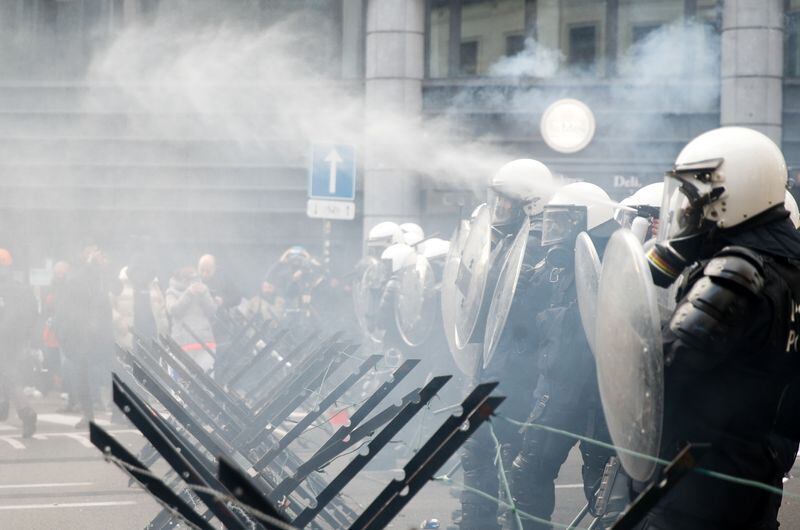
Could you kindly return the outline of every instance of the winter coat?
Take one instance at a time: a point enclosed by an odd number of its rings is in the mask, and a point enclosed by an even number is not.
[[[112,285],[105,277],[102,270],[87,264],[73,270],[67,278],[63,296],[55,300],[55,308],[53,320],[53,328],[64,353],[69,359],[85,358],[90,361],[107,361],[114,353],[114,344],[111,303],[109,297]]]
[[[222,308],[229,309],[235,307],[241,302],[242,298],[241,293],[235,284],[229,280],[229,278],[224,271],[218,269],[212,277],[204,281],[210,291],[212,298],[219,298],[222,302]]]
[[[185,350],[203,369],[207,370],[213,367],[214,361],[202,345],[215,352],[216,345],[211,322],[217,310],[217,305],[207,289],[198,294],[192,293],[190,285],[174,276],[170,281],[170,286],[166,292],[166,309],[172,320],[171,331],[171,338]]]
[[[0,366],[4,369],[9,367],[9,363],[16,363],[24,354],[31,338],[38,314],[36,301],[30,288],[13,279],[8,271],[4,271],[0,276]]]
[[[114,335],[117,343],[127,349],[132,349],[133,339],[131,328],[135,328],[135,289],[127,276],[127,267],[122,269],[119,279],[122,283],[122,291],[117,295],[111,295],[111,301],[113,312]],[[157,280],[153,280],[149,287],[149,295],[150,307],[156,328],[156,333],[160,335],[169,333],[169,323],[164,296]]]

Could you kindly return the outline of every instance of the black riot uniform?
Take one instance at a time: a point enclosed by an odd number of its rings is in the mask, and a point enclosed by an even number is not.
[[[476,375],[476,383],[494,381],[500,382],[496,393],[507,397],[499,412],[509,417],[524,421],[528,413],[533,389],[531,382],[537,378],[538,366],[534,351],[531,346],[535,343],[533,317],[538,311],[537,305],[543,299],[537,293],[536,279],[540,272],[533,267],[543,257],[539,230],[531,230],[525,257],[507,322],[490,364]],[[496,497],[504,497],[495,463],[497,450],[488,425],[484,425],[464,443],[462,450],[462,462],[465,485]],[[489,530],[501,528],[498,522],[498,504],[466,489],[461,493],[462,518],[459,526],[461,530]],[[491,425],[501,445],[504,468],[510,473],[512,459],[519,449],[522,441],[522,435],[516,427],[504,421],[494,421]],[[515,235],[509,234],[494,245],[509,244]]]
[[[541,270],[537,277],[540,292],[546,293],[548,303],[536,316],[539,374],[527,420],[532,423],[580,434],[605,441],[609,439],[602,413],[593,357],[584,334],[578,309],[574,272],[574,253],[570,247],[555,246],[550,248],[544,261],[536,267]],[[513,463],[512,472],[512,492],[517,509],[549,521],[555,506],[555,480],[570,451],[577,441],[573,438],[532,427],[525,430],[522,446]],[[580,447],[583,460],[582,474],[587,500],[591,499],[602,477],[604,466],[614,452],[581,442]],[[545,524],[523,518],[524,530],[550,528]],[[597,251],[602,252],[608,239],[595,239],[595,243],[603,243]]]
[[[779,487],[783,475],[792,465],[800,436],[800,342],[800,260],[800,235],[790,223],[782,206],[778,206],[737,227],[710,235],[695,261],[684,273],[685,280],[678,293],[678,305],[664,331],[665,377],[665,413],[661,457],[671,460],[686,442],[710,445],[698,462],[698,467]],[[763,490],[726,481],[700,473],[688,473],[652,511],[640,527],[644,529],[776,529],[779,497]]]

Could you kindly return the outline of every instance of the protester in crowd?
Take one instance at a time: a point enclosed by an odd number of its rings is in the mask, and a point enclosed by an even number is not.
[[[166,308],[172,322],[171,329],[171,337],[178,344],[205,370],[213,369],[215,359],[216,345],[211,322],[219,306],[212,296],[209,289],[200,279],[193,267],[185,267],[176,273],[170,280],[170,285],[166,292]]]
[[[162,335],[169,334],[169,324],[166,308],[165,298],[155,274],[154,268],[149,266],[144,262],[139,261],[123,268],[119,274],[119,279],[122,285],[122,289],[118,295],[112,295],[113,318],[115,341],[122,347],[129,350],[133,349],[133,331],[145,338],[155,338]]]
[[[240,292],[236,286],[232,283],[222,270],[217,267],[215,256],[208,254],[201,256],[198,262],[198,273],[202,282],[207,286],[212,296],[219,307],[226,309],[236,306],[241,302],[242,297]]]
[[[325,279],[324,271],[320,263],[304,248],[299,246],[294,246],[286,250],[275,264],[271,267],[266,276],[267,280],[277,288],[277,293],[285,299],[288,312],[305,317],[310,317],[313,312],[311,307],[312,293]]]
[[[225,273],[217,265],[215,256],[205,253],[198,261],[198,272],[202,282],[207,286],[212,297],[215,301],[218,308],[215,314],[211,319],[213,333],[220,351],[226,351],[227,346],[233,338],[231,334],[232,318],[236,315],[235,310],[242,301],[242,296],[240,291]],[[216,359],[224,363],[228,359]]]
[[[23,424],[22,436],[27,439],[35,433],[37,416],[30,404],[23,390],[23,383],[26,371],[26,358],[37,316],[37,305],[31,289],[14,279],[11,268],[13,263],[12,255],[5,249],[0,249],[0,384],[2,384],[3,403],[0,407],[0,417],[4,420],[8,417],[9,404],[13,404],[17,415]]]
[[[84,430],[93,419],[95,403],[102,408],[100,388],[109,386],[110,361],[114,354],[112,316],[109,294],[116,291],[116,282],[108,278],[108,258],[99,246],[93,244],[85,246],[75,266],[68,274],[63,298],[56,301],[53,323],[53,327],[69,367],[75,394],[83,416],[76,428]]]
[[[61,358],[61,348],[52,325],[56,302],[64,296],[64,291],[69,270],[69,264],[64,261],[57,261],[53,267],[53,274],[49,288],[42,301],[42,311],[41,318],[43,323],[41,340],[44,359],[44,365],[51,378],[47,385],[57,389],[68,389],[68,382],[64,381]],[[77,410],[77,403],[70,403],[72,410]]]
[[[251,317],[257,315],[264,321],[271,321],[273,325],[277,325],[282,318],[283,313],[285,309],[285,301],[283,297],[279,296],[275,286],[265,278],[261,283],[261,286],[258,294],[250,299],[248,306],[248,316]]]

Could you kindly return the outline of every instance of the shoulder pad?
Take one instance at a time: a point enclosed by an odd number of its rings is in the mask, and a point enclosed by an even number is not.
[[[760,255],[749,249],[742,247],[733,246],[725,248],[714,256],[704,268],[704,275],[711,278],[730,282],[754,294],[760,293],[764,286],[765,282],[764,262]]]

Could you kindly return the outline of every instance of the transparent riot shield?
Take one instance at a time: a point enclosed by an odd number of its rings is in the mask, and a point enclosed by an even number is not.
[[[433,268],[426,257],[419,254],[410,256],[410,262],[401,271],[399,275],[400,286],[395,306],[395,323],[402,339],[408,346],[417,347],[426,341],[430,335],[437,319],[436,280]]]
[[[462,221],[451,240],[450,249],[442,272],[441,291],[441,308],[444,333],[451,353],[457,366],[466,375],[471,377],[475,375],[479,365],[482,349],[482,345],[468,344],[463,348],[458,347],[455,337],[456,321],[456,311],[455,306],[459,301],[461,297],[457,294],[456,279],[460,265],[461,256],[470,230],[469,221]]]
[[[455,323],[455,341],[457,346],[462,349],[471,342],[480,342],[473,339],[478,324],[479,316],[483,305],[491,257],[491,236],[490,213],[487,208],[482,208],[473,219],[461,252],[455,279],[455,301],[454,305]]]
[[[661,433],[663,410],[663,367],[662,344],[656,290],[640,242],[629,230],[620,229],[611,237],[604,255],[598,292],[595,335],[597,374],[605,417],[613,443],[617,446],[650,456],[658,456]],[[654,474],[655,462],[620,451],[619,456],[625,471],[635,480],[646,481]]]
[[[353,284],[353,297],[355,313],[360,327],[366,336],[374,342],[378,343],[382,342],[386,332],[379,324],[378,313],[382,291],[388,279],[384,265],[379,259],[369,257],[361,277]]]
[[[597,301],[601,267],[599,256],[593,242],[586,232],[581,232],[576,239],[575,250],[575,278],[578,306],[582,324],[587,340],[592,352],[595,353],[595,330],[597,310]]]
[[[530,222],[527,218],[523,223],[504,256],[499,274],[487,315],[483,347],[483,361],[484,367],[488,366],[494,354],[507,321],[511,308],[526,252],[530,227]]]

